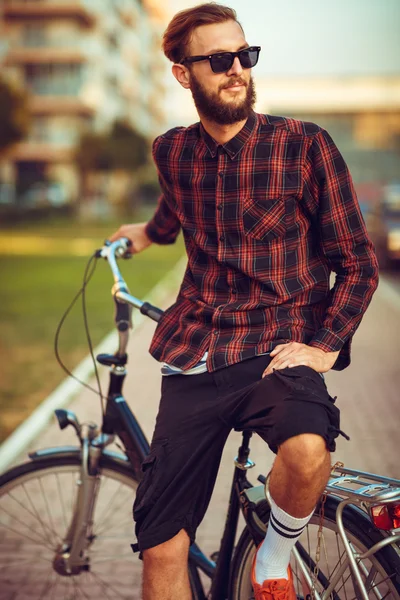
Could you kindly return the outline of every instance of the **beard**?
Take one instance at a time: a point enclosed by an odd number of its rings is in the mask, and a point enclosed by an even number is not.
[[[247,119],[253,110],[256,99],[256,95],[253,78],[248,83],[240,77],[236,78],[230,78],[228,82],[223,86],[222,85],[219,91],[238,82],[243,83],[246,87],[246,94],[244,99],[239,102],[234,101],[230,102],[223,101],[218,93],[206,91],[202,85],[192,72],[190,80],[190,88],[195,105],[199,113],[204,117],[220,125],[230,125]]]

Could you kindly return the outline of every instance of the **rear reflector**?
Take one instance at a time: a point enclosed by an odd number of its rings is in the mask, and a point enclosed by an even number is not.
[[[400,504],[387,504],[385,505],[376,505],[371,508],[371,516],[374,523],[377,528],[385,530],[389,530],[396,529],[400,528]]]

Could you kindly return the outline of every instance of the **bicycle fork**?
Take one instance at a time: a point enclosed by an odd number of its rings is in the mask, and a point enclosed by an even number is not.
[[[74,427],[81,445],[81,459],[80,474],[77,484],[77,491],[72,519],[62,543],[57,549],[53,562],[53,567],[60,575],[67,576],[76,575],[91,568],[86,551],[94,539],[92,532],[93,519],[100,482],[100,478],[98,466],[104,448],[113,441],[114,436],[105,434],[97,435],[98,430],[95,424],[86,424],[80,425],[75,415],[69,411],[57,410],[56,414],[61,430],[70,425]]]

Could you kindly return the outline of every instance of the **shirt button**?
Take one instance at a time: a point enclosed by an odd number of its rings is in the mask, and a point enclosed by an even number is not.
[[[231,289],[232,295],[236,295],[237,294],[237,290],[236,289],[232,289],[232,291]]]
[[[218,210],[221,211],[222,211],[223,206],[221,205],[223,204],[218,204],[217,207]]]
[[[219,239],[222,243],[225,239],[225,238],[222,234],[219,238]]]
[[[218,174],[221,179],[224,175],[224,172],[222,171],[221,170]]]
[[[218,331],[217,330],[213,330],[213,335],[217,335],[218,333]]]

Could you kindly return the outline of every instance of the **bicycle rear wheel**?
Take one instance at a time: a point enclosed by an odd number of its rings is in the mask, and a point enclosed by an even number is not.
[[[59,454],[20,465],[2,475],[0,481],[0,599],[16,600],[47,598],[123,599],[140,600],[141,562],[133,554],[130,545],[136,541],[133,528],[132,506],[138,483],[129,467],[103,455],[100,470],[101,481],[97,498],[94,517],[93,534],[90,538],[88,551],[89,569],[77,575],[61,575],[54,569],[53,562],[57,548],[64,538],[73,514],[75,498],[80,475],[80,454],[78,450],[74,453]]]
[[[400,600],[400,548],[387,547],[360,563],[360,571],[370,599]],[[316,590],[321,594],[346,557],[344,547],[340,537],[335,519],[337,503],[334,499],[328,497],[325,506],[325,514],[322,533],[321,554]],[[250,600],[254,598],[250,581],[251,567],[256,548],[250,533],[246,527],[238,541],[233,560],[229,600]],[[353,547],[360,552],[364,552],[382,538],[382,535],[361,512],[353,509],[345,509],[343,521],[347,537]],[[297,548],[310,573],[314,570],[315,563],[317,536],[320,520],[318,507],[305,531],[297,544]],[[359,600],[360,596],[348,567],[337,583],[333,596],[333,600]],[[298,598],[303,598],[299,565],[292,559],[291,563]],[[266,502],[259,514],[266,525],[269,518],[269,507]]]

